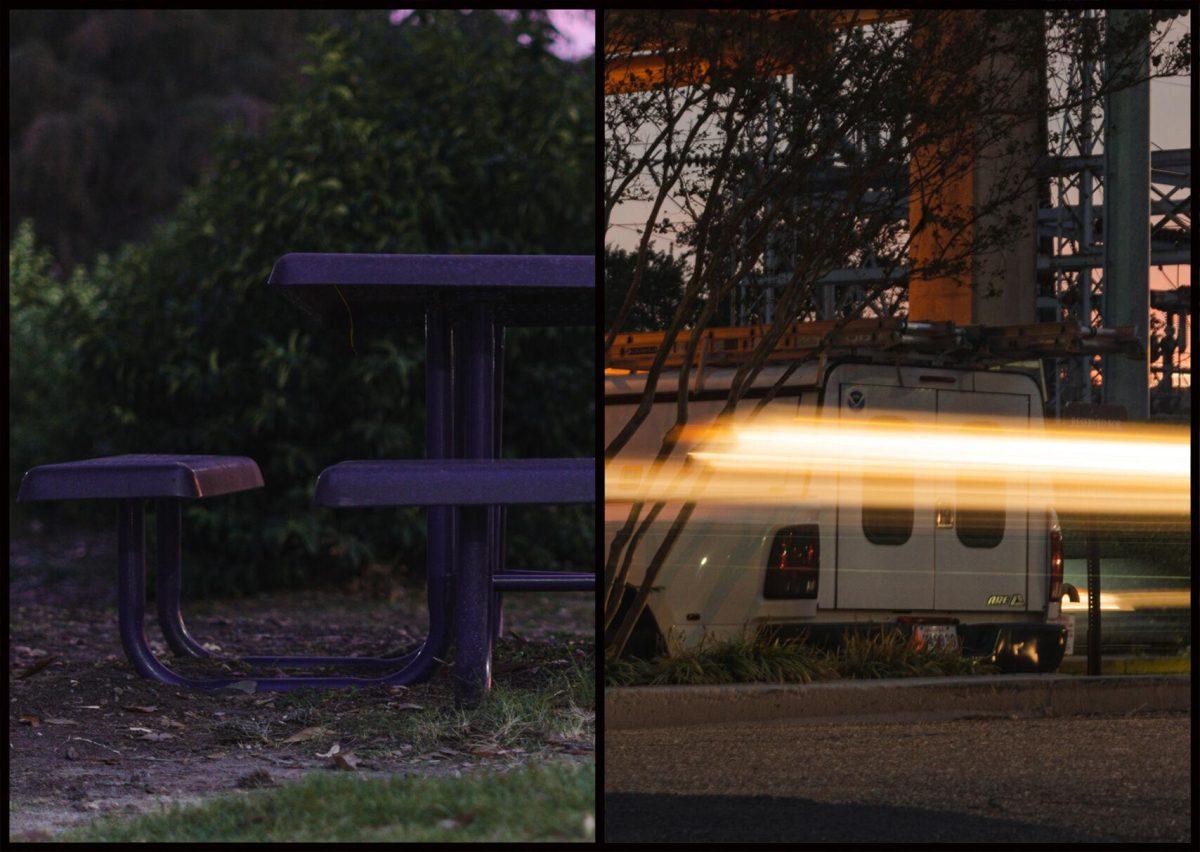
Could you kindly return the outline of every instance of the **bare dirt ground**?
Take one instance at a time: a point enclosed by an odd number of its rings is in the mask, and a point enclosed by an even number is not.
[[[339,771],[337,755],[353,754],[354,771],[366,775],[462,773],[480,767],[514,766],[531,759],[583,760],[594,752],[594,716],[588,707],[574,731],[495,730],[479,723],[447,729],[444,713],[423,729],[399,722],[426,718],[435,707],[449,712],[451,691],[446,670],[420,686],[253,694],[206,694],[154,683],[133,675],[118,642],[115,603],[115,543],[111,536],[83,533],[10,542],[9,677],[10,839],[39,840],[108,812],[137,813],[171,802],[190,802],[215,794],[281,783],[312,771]],[[424,593],[420,588],[401,592],[398,600],[380,601],[346,593],[296,593],[184,606],[193,635],[227,653],[389,654],[413,647],[425,630]],[[537,690],[573,666],[588,665],[594,653],[594,598],[589,594],[506,596],[506,635],[496,650],[494,682]],[[220,673],[221,662],[169,663],[188,673]],[[160,641],[155,649],[165,661],[172,659]],[[152,640],[158,627],[147,623]]]

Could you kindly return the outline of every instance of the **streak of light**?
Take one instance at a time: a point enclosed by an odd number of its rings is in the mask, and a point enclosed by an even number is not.
[[[1131,611],[1151,609],[1190,609],[1190,591],[1186,589],[1160,590],[1156,589],[1142,590],[1125,590],[1114,592],[1106,592],[1102,589],[1100,598],[1101,602],[1101,611]],[[1078,603],[1064,598],[1062,604],[1062,613],[1086,613],[1088,604],[1087,592],[1080,589]]]
[[[878,412],[869,419],[801,418],[745,421],[725,427],[692,427],[681,435],[689,463],[617,458],[606,467],[605,489],[607,501],[690,501],[738,504],[803,503],[830,506],[850,503],[887,508],[953,503],[960,511],[1005,508],[1009,511],[1052,510],[1100,515],[1186,515],[1190,510],[1190,449],[1188,428],[1131,423],[1119,428],[1058,424],[1032,427],[1025,421],[968,422],[961,419],[916,420],[912,413]]]

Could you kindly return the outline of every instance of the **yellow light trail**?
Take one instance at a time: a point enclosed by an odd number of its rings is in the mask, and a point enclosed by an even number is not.
[[[608,464],[605,481],[606,499],[611,502],[644,501],[689,501],[739,504],[804,503],[830,506],[849,500],[874,506],[893,507],[952,502],[959,509],[1007,508],[1114,515],[1186,516],[1190,510],[1190,449],[1188,428],[1126,423],[1118,428],[1063,424],[1030,427],[1026,421],[998,420],[981,425],[962,419],[915,420],[911,413],[877,412],[870,421],[805,418],[744,421],[724,428],[692,427],[683,438],[691,464],[619,458]]]
[[[1132,611],[1150,609],[1177,609],[1190,607],[1190,591],[1186,589],[1144,589],[1140,590],[1102,591],[1100,599],[1102,611]],[[1071,601],[1064,597],[1061,605],[1063,613],[1086,613],[1088,604],[1088,593],[1080,588],[1078,602]]]

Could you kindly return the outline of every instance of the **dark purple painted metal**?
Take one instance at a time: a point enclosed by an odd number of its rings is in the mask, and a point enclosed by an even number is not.
[[[181,581],[181,505],[178,499],[157,499],[155,505],[157,536],[156,589],[156,605],[159,623],[167,644],[176,655],[182,657],[203,658],[213,655],[191,636],[183,620],[180,605]]]
[[[589,572],[555,572],[507,571],[493,575],[493,586],[498,590],[506,592],[519,591],[594,591],[596,586],[596,574]]]
[[[504,347],[505,329],[501,326],[495,329],[494,370],[494,386],[493,437],[492,458],[501,458],[503,454],[503,401]],[[505,531],[507,506],[497,505],[489,508],[489,535],[491,546],[490,563],[492,575],[501,572],[505,553]],[[500,589],[494,589],[491,602],[489,629],[494,639],[500,639],[503,631],[503,599]]]
[[[237,657],[212,653],[191,636],[183,619],[180,602],[181,578],[181,503],[174,499],[155,500],[157,532],[156,601],[159,624],[168,645],[177,657],[212,658],[235,661],[251,665],[307,667],[330,666],[384,668],[396,669],[405,666],[415,658],[415,652],[395,657],[363,657],[295,655],[254,655]],[[443,618],[448,624],[449,614],[444,613]]]
[[[153,498],[157,497],[198,498],[222,495],[262,487],[264,483],[258,466],[252,459],[232,456],[139,454],[96,458],[71,462],[38,466],[25,473],[18,494],[18,502],[45,500]]]
[[[407,305],[418,307],[440,304],[451,308],[483,301],[494,303],[494,320],[505,325],[595,325],[594,279],[596,262],[594,256],[508,255],[396,255],[380,254],[290,253],[278,259],[268,280],[304,309],[338,327],[345,326],[348,311],[356,326],[388,327],[409,321],[413,311],[397,310]]]
[[[430,495],[437,502],[443,500],[453,491],[452,502],[459,504],[459,526],[455,605],[455,660],[452,673],[454,682],[456,704],[471,705],[479,702],[491,685],[491,658],[494,626],[489,615],[493,595],[491,558],[494,554],[489,537],[489,504],[508,501],[502,495],[512,489],[511,478],[500,477],[488,488],[472,490],[463,479],[433,488]],[[460,336],[456,354],[458,389],[462,393],[460,410],[471,413],[462,425],[462,448],[465,459],[460,462],[460,469],[471,471],[476,482],[485,481],[502,461],[491,459],[494,445],[495,379],[495,326],[490,306],[485,304],[469,305],[456,331]],[[483,464],[467,460],[487,460]],[[467,494],[476,499],[462,500]]]
[[[426,679],[443,660],[445,647],[435,647],[435,631],[431,628],[430,636],[405,668],[380,677],[310,676],[292,676],[261,678],[227,678],[201,679],[186,677],[170,669],[157,659],[149,646],[144,628],[146,569],[143,501],[139,499],[123,499],[118,504],[118,608],[120,638],[127,657],[138,675],[163,683],[210,691],[233,687],[255,691],[284,691],[308,687],[341,687],[383,685],[407,685]],[[442,582],[444,576],[430,579]],[[292,658],[279,658],[290,662]]]
[[[318,505],[337,507],[542,504],[592,503],[595,499],[595,468],[593,459],[493,459],[479,456],[469,459],[352,461],[340,463],[324,470],[318,480],[314,501]],[[488,422],[490,417],[477,415],[468,425]]]

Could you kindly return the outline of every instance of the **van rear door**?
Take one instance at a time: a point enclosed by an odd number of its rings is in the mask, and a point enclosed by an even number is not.
[[[1030,604],[1028,565],[1029,544],[1028,479],[990,482],[985,489],[1000,498],[993,508],[965,509],[958,507],[959,488],[968,489],[969,481],[950,478],[937,482],[934,560],[935,567],[934,606],[938,610],[1003,612],[1026,610]],[[938,425],[975,426],[995,426],[1016,422],[1029,426],[1030,396],[1022,394],[937,390]]]
[[[912,486],[912,502],[907,506],[872,507],[872,484],[860,471],[848,470],[838,475],[836,570],[832,607],[841,609],[922,610],[932,609],[935,600],[933,494],[930,482],[912,481],[886,483],[887,488]],[[901,387],[885,383],[884,368],[835,367],[836,372],[849,378],[858,373],[863,382],[837,382],[838,418],[842,423],[873,424],[931,421],[936,415],[937,389],[917,386]],[[904,384],[917,385],[915,380]]]

